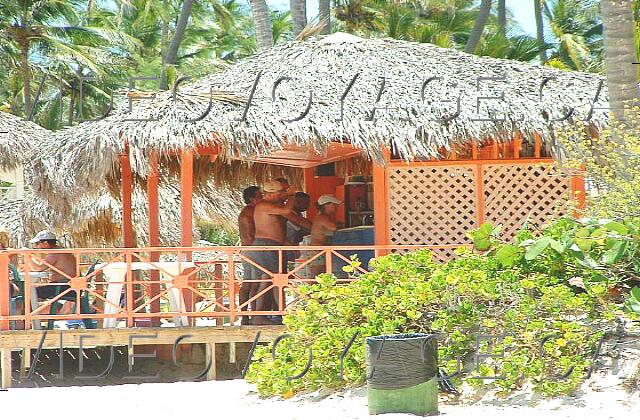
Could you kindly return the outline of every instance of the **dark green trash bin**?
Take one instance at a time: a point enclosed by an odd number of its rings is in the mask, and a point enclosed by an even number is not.
[[[435,336],[428,334],[401,334],[397,335],[366,337],[366,354],[369,414],[396,413],[410,413],[424,416],[438,414],[437,402],[438,398],[438,381],[437,346]]]

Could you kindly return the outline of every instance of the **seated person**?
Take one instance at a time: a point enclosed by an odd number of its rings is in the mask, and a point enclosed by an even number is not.
[[[313,222],[311,232],[311,246],[326,246],[331,245],[332,236],[338,228],[335,219],[336,212],[338,207],[342,202],[332,195],[323,195],[317,200],[317,205],[319,212]],[[309,264],[311,273],[314,277],[326,271],[326,259],[324,255],[317,258]]]
[[[50,275],[48,281],[51,283],[66,283],[72,278],[77,277],[76,264],[76,257],[71,253],[50,253],[45,256],[41,265],[32,261],[31,268],[34,271],[43,271],[50,270]],[[55,234],[46,230],[38,233],[30,242],[37,249],[62,249],[59,245]],[[37,287],[38,299],[51,299],[70,288],[68,285],[47,285]],[[76,294],[74,290],[64,295],[66,301],[60,314],[67,314],[71,313],[72,304],[75,302]],[[72,301],[67,300],[72,299]]]

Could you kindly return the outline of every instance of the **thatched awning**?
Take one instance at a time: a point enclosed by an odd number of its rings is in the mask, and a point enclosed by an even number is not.
[[[20,209],[24,232],[29,236],[43,229],[49,229],[70,239],[73,245],[77,247],[106,246],[122,246],[122,206],[119,200],[114,199],[104,188],[100,193],[86,195],[68,211],[63,211],[53,206],[45,199],[37,195],[28,195]],[[241,198],[240,193],[233,191],[216,191],[211,188],[206,196],[194,196],[193,203],[194,219],[202,221],[206,221],[221,227],[229,227],[236,224]],[[161,185],[159,189],[160,205],[160,238],[162,246],[178,246],[180,242],[181,225],[180,220],[179,192],[175,187]],[[133,222],[138,246],[148,245],[148,208],[146,195],[137,188],[133,195]],[[194,227],[194,237],[199,238],[199,232]]]
[[[13,247],[22,246],[29,239],[25,230],[24,223],[22,219],[23,200],[19,199],[4,199],[0,201],[0,230],[6,230],[9,236],[9,244],[4,244]]]
[[[52,136],[52,133],[36,124],[5,112],[0,111],[0,168],[4,170],[11,170],[24,163],[29,161],[36,146],[43,143]]]
[[[263,156],[292,144],[322,153],[333,141],[347,142],[361,149],[371,159],[380,159],[383,147],[390,147],[403,158],[438,157],[441,149],[460,143],[488,138],[508,139],[518,130],[526,141],[532,141],[534,133],[540,133],[556,155],[561,154],[552,132],[587,116],[596,128],[607,124],[606,86],[592,106],[603,78],[597,75],[565,71],[520,62],[481,57],[431,45],[387,39],[363,39],[338,32],[326,37],[308,41],[287,43],[261,52],[227,69],[180,88],[175,96],[170,92],[159,93],[152,99],[134,100],[130,114],[127,105],[101,121],[86,123],[59,133],[64,145],[56,154],[55,166],[65,179],[50,180],[52,188],[62,191],[95,187],[94,179],[118,179],[118,154],[124,153],[126,140],[135,175],[144,178],[148,173],[148,153],[153,150],[164,154],[184,148],[203,146],[219,147],[222,161]],[[259,74],[259,79],[249,110],[244,109]],[[378,108],[372,121],[371,116],[374,106]],[[503,94],[504,100],[483,98],[499,97]],[[382,78],[386,84],[381,94]]]

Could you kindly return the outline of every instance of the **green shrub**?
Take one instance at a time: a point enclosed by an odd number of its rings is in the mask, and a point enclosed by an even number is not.
[[[587,371],[595,344],[603,334],[603,325],[613,317],[607,301],[592,293],[576,294],[562,279],[515,263],[507,267],[494,251],[482,256],[467,250],[459,250],[460,256],[444,265],[433,262],[429,250],[402,255],[396,254],[379,258],[373,262],[371,271],[349,284],[338,284],[332,275],[321,275],[317,284],[300,287],[304,297],[284,318],[290,337],[282,340],[272,358],[270,345],[257,348],[247,376],[262,395],[290,396],[299,391],[364,384],[365,378],[364,336],[411,332],[441,333],[438,341],[440,366],[449,374],[454,374],[459,357],[464,371],[453,379],[459,383],[464,380],[473,385],[494,386],[505,393],[522,386],[528,379],[539,390],[550,395],[571,392],[581,381]],[[504,358],[493,357],[476,364],[472,362],[477,340],[483,336],[501,334],[505,337],[489,347],[489,340],[480,340],[480,353],[505,353]],[[358,334],[344,360],[343,378],[340,377],[340,356],[354,333]],[[304,371],[310,348],[313,355],[311,368],[301,379],[286,379]],[[574,366],[565,379],[553,381],[552,375],[562,375]],[[504,378],[492,380],[473,379],[478,376],[495,376]],[[553,337],[546,340],[543,353],[540,343],[547,336]]]

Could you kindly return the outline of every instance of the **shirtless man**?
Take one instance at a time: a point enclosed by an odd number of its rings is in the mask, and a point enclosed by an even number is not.
[[[263,200],[256,205],[254,210],[255,234],[254,246],[266,247],[283,245],[286,240],[286,221],[289,220],[298,226],[308,226],[309,221],[294,212],[292,208],[284,204],[287,199],[287,189],[279,182],[274,180],[266,183],[263,187]],[[279,252],[275,251],[251,251],[250,258],[271,273],[281,273]],[[264,295],[256,299],[256,310],[265,311],[270,309],[270,300]],[[252,279],[272,280],[270,274],[262,272],[259,268],[253,267]],[[265,316],[254,317],[252,323],[256,325],[272,324],[276,323]],[[261,292],[269,286],[269,282],[263,281],[259,285],[257,294]],[[277,306],[280,298],[277,288],[273,288],[273,295],[274,299]]]
[[[257,204],[262,198],[262,194],[258,186],[251,186],[243,190],[243,199],[245,206],[241,211],[238,218],[239,233],[242,246],[250,246],[253,244],[255,237],[254,211]],[[255,295],[258,287],[257,283],[243,282],[239,291],[239,303],[242,305],[249,300],[251,296]],[[247,280],[251,279],[251,275],[252,265],[244,260],[243,265],[244,279]],[[250,325],[249,317],[243,316],[241,320],[241,325]],[[249,310],[256,305],[252,302],[249,306],[240,310]]]
[[[331,244],[331,238],[338,228],[334,220],[338,205],[343,203],[332,195],[322,195],[317,202],[319,212],[313,222],[311,230],[311,246],[326,246]],[[324,255],[315,259],[310,265],[311,272],[314,277],[324,272],[326,268],[326,259]]]
[[[41,265],[32,261],[31,268],[34,271],[43,271],[50,270],[49,283],[66,283],[72,278],[77,277],[76,257],[70,253],[50,253],[45,256]],[[38,233],[30,242],[37,249],[62,249],[57,243],[57,239],[54,233],[45,230]],[[71,288],[66,285],[47,285],[37,287],[38,299],[50,299]],[[74,300],[66,302],[59,314],[66,314],[71,313],[71,306],[76,297],[75,290],[67,293],[63,297]]]

